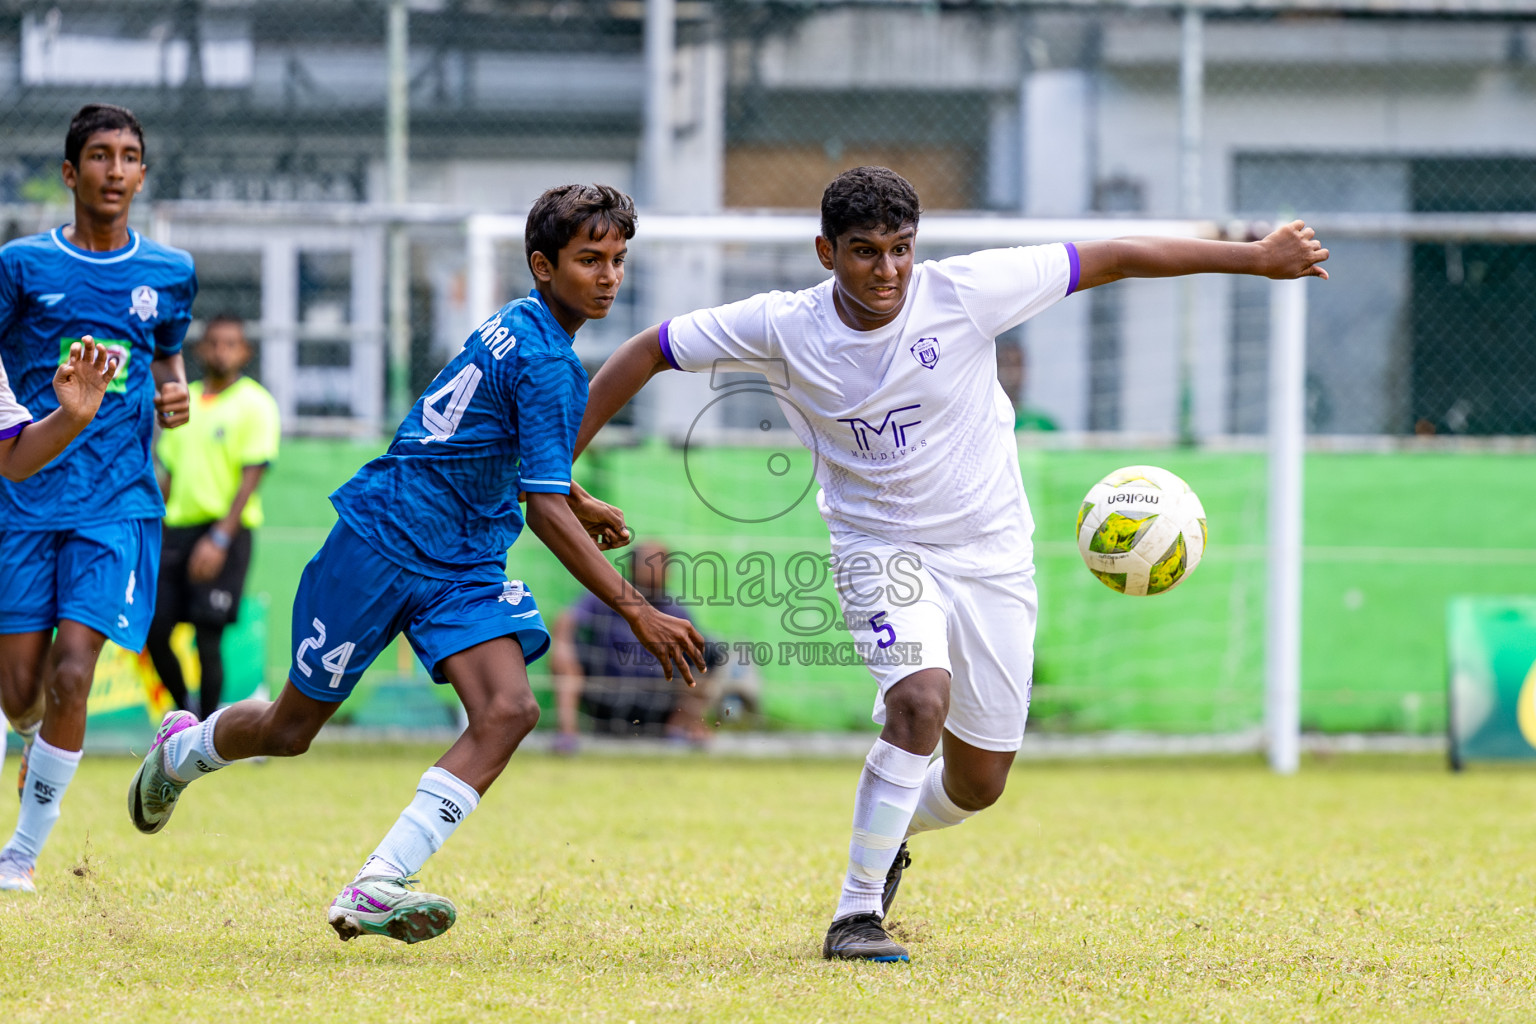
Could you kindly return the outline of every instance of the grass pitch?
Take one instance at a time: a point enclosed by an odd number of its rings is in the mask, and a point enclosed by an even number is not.
[[[0,898],[0,1021],[592,1020],[935,1021],[1528,1021],[1536,1017],[1535,831],[1529,774],[1483,771],[1453,778],[1433,759],[1346,759],[1308,764],[1300,777],[1279,780],[1250,760],[1020,767],[1000,806],[955,830],[921,837],[892,919],[915,957],[911,965],[831,964],[818,956],[844,863],[855,763],[514,759],[511,769],[423,876],[429,887],[456,900],[461,918],[445,937],[413,947],[367,937],[342,945],[323,922],[326,905],[404,805],[435,750],[324,748],[294,762],[236,766],[192,789],[164,834],[145,838],[132,831],[123,806],[132,762],[86,758],[39,871],[39,895]]]

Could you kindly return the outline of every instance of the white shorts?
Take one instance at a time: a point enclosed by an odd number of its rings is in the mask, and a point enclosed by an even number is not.
[[[871,538],[857,536],[835,545],[834,576],[850,636],[880,688],[872,716],[876,723],[885,723],[884,693],[901,680],[923,669],[940,668],[951,674],[950,704],[944,728],[962,741],[984,750],[1014,752],[1021,745],[1030,699],[1038,603],[1032,568],[984,578],[957,576],[922,565],[919,555]]]

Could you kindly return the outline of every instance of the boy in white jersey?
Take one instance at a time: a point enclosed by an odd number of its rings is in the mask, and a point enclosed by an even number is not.
[[[921,206],[911,185],[888,168],[860,167],[838,176],[823,194],[817,253],[833,278],[797,293],[773,292],[669,320],[625,342],[593,379],[576,451],[654,374],[663,370],[768,369],[800,439],[816,455],[820,510],[831,532],[833,570],[846,622],[880,689],[873,718],[884,725],[857,784],[848,872],[823,952],[827,958],[905,961],[909,955],[881,926],[909,859],[905,839],[915,834],[958,824],[998,800],[1022,737],[1029,703],[1036,613],[1031,540],[1033,523],[1019,474],[1011,405],[997,382],[995,338],[1072,293],[1126,277],[1161,277],[1208,272],[1323,278],[1327,252],[1301,222],[1285,225],[1255,244],[1146,237],[992,250],[914,265],[914,245]],[[897,643],[919,660],[879,656]]]

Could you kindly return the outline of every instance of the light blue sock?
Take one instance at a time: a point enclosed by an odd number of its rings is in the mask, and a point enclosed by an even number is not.
[[[67,751],[53,746],[39,736],[35,739],[29,755],[25,789],[21,799],[21,808],[15,832],[0,854],[8,854],[29,864],[34,864],[60,814],[60,805],[81,758],[81,751]]]
[[[480,796],[473,788],[444,769],[434,766],[426,771],[420,781],[414,798],[357,875],[357,880],[372,876],[409,877],[415,875],[425,863],[449,838],[463,819],[477,807]]]
[[[204,775],[228,766],[231,762],[220,757],[214,747],[213,738],[216,721],[227,709],[220,709],[208,717],[206,721],[182,730],[166,741],[164,753],[164,764],[168,773],[178,782],[189,782]]]
[[[909,752],[877,738],[864,764],[856,792],[848,868],[834,921],[861,913],[879,913],[885,877],[895,858],[919,800],[929,756]]]

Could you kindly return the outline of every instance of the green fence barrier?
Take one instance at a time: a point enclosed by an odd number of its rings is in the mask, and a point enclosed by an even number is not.
[[[1040,621],[1031,730],[1135,730],[1174,733],[1231,732],[1255,727],[1263,716],[1265,462],[1260,454],[1193,450],[1044,451],[1022,442],[1021,469],[1035,515]],[[1307,456],[1303,630],[1303,727],[1315,731],[1438,733],[1447,727],[1445,603],[1459,593],[1526,595],[1536,563],[1536,551],[1512,546],[1505,532],[1483,527],[1487,508],[1536,502],[1536,483],[1524,454],[1401,452],[1388,454],[1314,454]],[[806,638],[786,629],[787,612],[809,626],[835,599],[830,580],[813,578],[810,559],[828,552],[827,535],[810,495],[770,523],[744,524],[722,519],[696,494],[689,475],[706,480],[714,504],[764,487],[764,449],[710,449],[705,460],[664,445],[592,451],[577,467],[592,492],[623,507],[640,536],[662,539],[691,560],[674,571],[673,586],[687,586],[704,633],[755,661],[763,723],[786,729],[869,729],[873,686],[862,666],[830,663],[820,655],[847,638],[834,627]],[[274,693],[287,677],[290,609],[300,575],[336,519],[326,496],[382,448],[380,444],[294,439],[265,483],[269,524],[258,532],[248,594],[260,596],[226,637],[230,700],[246,695],[263,681]],[[1211,530],[1210,554],[1187,585],[1158,598],[1127,598],[1099,585],[1082,567],[1071,532],[1086,488],[1114,467],[1138,463],[1160,464],[1189,480],[1205,503]],[[372,726],[450,725],[456,720],[452,693],[429,683],[408,651],[390,650],[370,670],[337,719]],[[145,693],[147,662],[136,668],[106,654],[92,695],[91,742],[119,748],[143,743],[159,716]],[[510,573],[528,582],[548,622],[577,597],[578,585],[537,540],[527,532],[511,552]],[[741,560],[757,552],[770,558],[776,582],[775,604],[741,599],[751,571]],[[529,673],[541,705],[550,706],[546,658]],[[1433,501],[1389,501],[1405,480]]]
[[[1258,453],[1199,450],[1043,450],[1021,434],[1021,468],[1035,516],[1040,619],[1032,729],[1067,731],[1137,730],[1173,733],[1232,732],[1262,722],[1265,584],[1265,462]],[[1484,527],[1487,508],[1536,501],[1536,481],[1523,454],[1417,451],[1374,454],[1313,453],[1306,458],[1302,726],[1317,731],[1439,733],[1446,726],[1444,617],[1447,600],[1460,593],[1526,594],[1536,553],[1512,546],[1506,533]],[[807,638],[788,633],[782,619],[792,605],[808,618],[834,596],[829,580],[800,587],[786,577],[795,558],[828,552],[827,534],[810,495],[770,523],[737,524],[712,511],[690,483],[691,475],[715,505],[773,485],[762,467],[767,449],[719,448],[700,453],[649,443],[637,448],[593,450],[578,463],[578,475],[594,493],[623,507],[640,537],[660,538],[693,560],[687,568],[701,627],[714,639],[769,645],[761,675],[763,712],[770,726],[799,729],[868,729],[873,686],[862,666],[806,663],[818,647],[781,651],[780,644],[805,639],[836,644],[836,629]],[[1088,486],[1116,467],[1140,462],[1164,466],[1189,481],[1205,503],[1211,531],[1209,555],[1189,583],[1160,598],[1128,598],[1105,589],[1081,566],[1071,529]],[[250,590],[270,594],[275,635],[267,653],[267,684],[280,687],[289,663],[288,617],[299,575],[335,520],[326,496],[382,446],[302,439],[290,441],[267,483],[269,525],[258,534]],[[577,584],[531,534],[525,533],[511,553],[510,573],[528,582],[549,622],[578,595]],[[771,557],[782,600],[772,605],[742,601],[743,558],[756,551]],[[407,686],[416,668],[389,652],[363,679],[360,701],[372,686]],[[530,672],[535,691],[547,705],[547,659]],[[1406,481],[1433,500],[1392,500]],[[712,576],[723,569],[725,591],[715,602]],[[357,710],[358,718],[385,714],[384,697],[378,707]],[[760,505],[796,495],[763,493]]]

